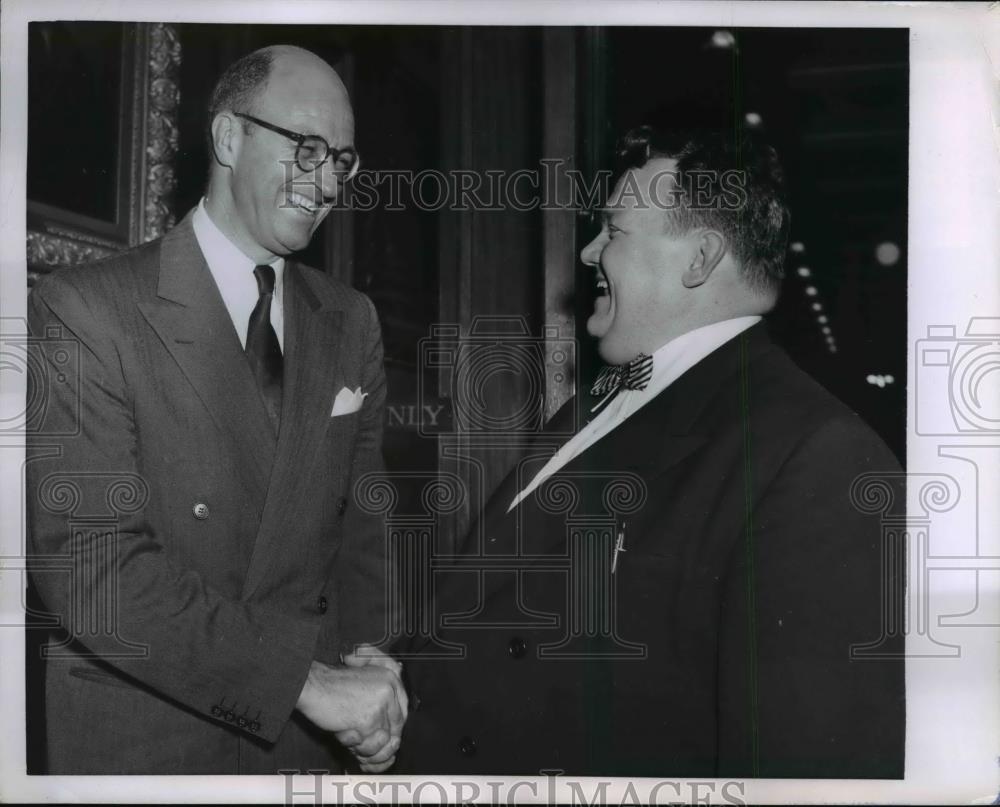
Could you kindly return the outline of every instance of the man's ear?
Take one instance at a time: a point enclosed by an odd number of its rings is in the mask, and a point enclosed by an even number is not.
[[[242,130],[240,122],[235,116],[228,112],[223,111],[217,114],[213,120],[211,126],[213,153],[214,158],[217,163],[226,167],[233,167],[238,153],[242,135]]]
[[[690,264],[682,275],[682,283],[687,288],[694,288],[701,285],[707,281],[712,272],[718,265],[726,253],[726,240],[722,234],[714,230],[702,230],[698,235],[695,244],[695,252]]]

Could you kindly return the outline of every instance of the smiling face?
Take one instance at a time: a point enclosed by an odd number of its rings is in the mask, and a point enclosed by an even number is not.
[[[313,172],[303,172],[295,163],[296,142],[258,125],[245,122],[230,115],[222,124],[222,147],[215,148],[222,166],[219,188],[214,179],[209,192],[217,225],[251,258],[262,263],[304,248],[328,212],[340,189],[328,162]],[[297,133],[322,136],[334,149],[354,145],[354,120],[346,89],[333,69],[315,55],[299,49],[278,48],[267,84],[250,110],[236,110]]]
[[[594,267],[598,293],[593,312],[587,322],[587,331],[597,339],[600,356],[611,365],[631,361],[640,353],[650,354],[682,331],[682,324],[690,292],[680,279],[698,249],[690,236],[673,236],[667,231],[668,213],[664,208],[672,188],[676,161],[666,158],[655,158],[639,169],[631,169],[617,184],[605,211],[601,233],[581,251],[581,262]]]

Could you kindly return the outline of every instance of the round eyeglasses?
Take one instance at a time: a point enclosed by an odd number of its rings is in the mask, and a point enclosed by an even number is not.
[[[318,135],[307,135],[288,130],[248,114],[236,112],[235,115],[283,136],[296,143],[295,161],[299,169],[307,173],[317,170],[332,156],[332,168],[334,176],[341,182],[347,182],[355,176],[360,166],[360,158],[356,150],[350,146],[340,149],[330,147],[326,140]]]

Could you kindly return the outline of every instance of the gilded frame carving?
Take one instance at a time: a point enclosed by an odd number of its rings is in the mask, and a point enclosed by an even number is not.
[[[175,160],[178,148],[179,73],[181,50],[176,26],[164,23],[126,23],[122,59],[121,118],[119,124],[119,141],[123,146],[117,169],[118,211],[114,222],[101,221],[72,211],[28,200],[28,224],[26,242],[29,286],[37,276],[58,266],[94,260],[160,236],[174,224],[173,195],[176,184]]]

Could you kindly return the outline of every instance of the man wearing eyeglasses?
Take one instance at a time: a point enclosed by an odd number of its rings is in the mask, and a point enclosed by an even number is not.
[[[392,764],[408,708],[397,663],[374,648],[385,632],[383,524],[359,507],[352,494],[358,479],[380,469],[385,384],[379,323],[370,300],[349,287],[286,257],[305,247],[358,167],[351,102],[337,72],[311,52],[280,45],[252,53],[228,68],[212,94],[209,111],[210,169],[207,192],[195,210],[162,239],[99,263],[54,273],[35,286],[29,306],[32,332],[40,337],[57,329],[80,346],[81,363],[49,398],[44,432],[50,451],[27,468],[31,552],[36,559],[67,557],[73,570],[34,575],[46,607],[64,627],[63,644],[50,653],[46,674],[47,769],[54,774],[232,774],[314,769],[335,771],[346,747],[364,772],[380,772]],[[114,526],[80,528],[72,518],[110,512]],[[62,505],[54,484],[68,485],[77,497],[73,514]]]

